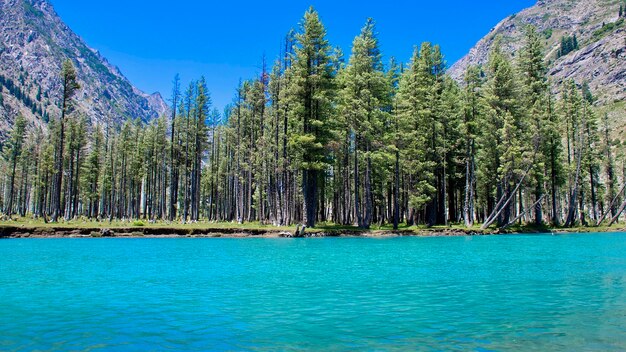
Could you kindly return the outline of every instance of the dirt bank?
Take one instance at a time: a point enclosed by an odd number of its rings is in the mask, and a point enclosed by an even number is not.
[[[111,237],[134,238],[178,238],[182,237],[203,238],[239,238],[252,237],[265,238],[288,237],[387,237],[410,236],[432,237],[453,236],[490,235],[508,233],[518,233],[545,232],[543,231],[510,231],[502,232],[498,230],[489,230],[483,231],[472,229],[448,228],[439,228],[415,230],[369,230],[347,229],[307,229],[305,236],[295,236],[293,231],[265,229],[223,228],[195,228],[191,229],[171,227],[118,227],[114,228],[86,227],[74,228],[65,226],[61,227],[33,227],[0,225],[0,238],[78,238],[87,237],[92,238]]]

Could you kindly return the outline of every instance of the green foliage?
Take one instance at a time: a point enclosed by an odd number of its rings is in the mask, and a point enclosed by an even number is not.
[[[550,39],[551,38],[553,33],[553,29],[552,28],[548,28],[542,32],[543,35],[546,40]]]
[[[80,84],[78,83],[76,70],[71,60],[68,59],[63,62],[61,72],[61,77],[63,88],[63,95],[64,105],[62,108],[68,109],[70,105],[65,105],[70,102],[70,98],[75,94],[78,89],[80,89]]]
[[[379,135],[391,117],[386,110],[390,105],[389,82],[385,76],[373,20],[369,18],[358,37],[354,38],[352,53],[348,64],[340,73],[338,78],[340,89],[338,97],[339,105],[338,111],[340,117],[337,128],[342,140],[347,140],[354,148],[354,157],[355,188],[358,222],[360,227],[369,228],[372,219],[373,199],[372,188],[376,189],[380,186],[371,184],[385,181],[380,178],[373,180],[373,174],[380,170],[373,170],[372,160],[379,160],[374,165],[379,168],[385,168],[385,162],[389,157],[383,147],[384,136]],[[365,201],[362,208],[359,196]],[[351,154],[344,148],[344,153]]]
[[[133,227],[141,227],[145,226],[145,223],[143,221],[135,220],[137,221],[133,221],[132,224]]]
[[[533,164],[528,181],[529,185],[533,189],[534,200],[538,201],[546,193],[550,193],[553,203],[556,196],[556,187],[561,185],[562,163],[559,139],[558,126],[554,124],[555,116],[552,105],[548,83],[546,78],[547,74],[547,69],[543,60],[543,45],[534,27],[530,26],[526,29],[525,42],[519,61],[519,69],[522,79],[522,103],[528,125],[532,132],[527,134],[532,147],[535,151],[532,159]],[[543,221],[543,210],[540,204],[535,207],[535,224],[540,225]],[[551,186],[547,192],[545,188],[546,179],[550,181]],[[556,212],[553,206],[552,213]]]
[[[331,138],[330,117],[333,107],[332,101],[333,95],[335,68],[331,55],[331,48],[326,38],[326,31],[320,20],[318,13],[311,7],[305,14],[304,19],[296,36],[292,66],[288,70],[286,74],[290,79],[288,100],[291,107],[289,135],[290,145],[298,154],[295,158],[296,162],[303,171],[303,194],[305,206],[307,225],[314,226],[317,209],[319,178],[326,170],[329,163],[326,151]]]
[[[23,88],[23,84],[16,84],[15,81],[0,74],[0,106],[3,102],[2,93],[2,87],[4,86],[7,90],[9,94],[13,96],[20,101],[35,114],[43,117],[44,113],[42,105],[38,105],[30,96],[27,90]]]
[[[7,162],[8,166],[7,174],[9,179],[7,199],[4,209],[5,214],[10,215],[20,209],[16,209],[14,205],[15,189],[15,183],[18,164],[26,165],[26,162],[29,158],[29,151],[23,149],[26,129],[26,121],[21,114],[16,118],[13,130],[12,131],[9,140],[7,141],[8,147],[5,151],[4,157]]]
[[[615,22],[605,24],[599,29],[593,32],[592,37],[592,41],[597,41],[601,39],[608,34],[624,26],[624,18],[620,18]]]
[[[6,161],[16,161],[20,156],[22,152],[22,148],[24,144],[25,135],[26,131],[26,120],[21,114],[17,116],[14,122],[14,126],[9,139],[7,142],[7,147],[5,150],[8,152],[4,156]]]
[[[582,93],[583,97],[589,104],[593,104],[595,101],[595,97],[594,97],[588,84],[589,83],[585,81],[582,86]]]
[[[559,58],[579,49],[578,42],[576,35],[575,34],[572,36],[563,36],[562,35],[559,49],[557,53],[557,58]]]
[[[331,103],[333,83],[334,70],[331,60],[331,48],[326,38],[326,31],[320,20],[317,12],[311,8],[305,14],[300,30],[296,35],[295,51],[292,65],[288,74],[291,79],[291,84],[288,88],[293,106],[292,112],[291,145],[300,145],[301,154],[299,158],[301,167],[305,170],[323,170],[327,161],[324,149],[330,139],[328,121],[332,107]]]

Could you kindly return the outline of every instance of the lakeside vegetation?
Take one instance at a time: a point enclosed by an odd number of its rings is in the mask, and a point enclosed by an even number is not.
[[[135,220],[129,220],[97,221],[84,218],[55,222],[45,222],[41,219],[15,217],[11,220],[0,221],[0,237],[22,237],[22,233],[34,233],[42,237],[57,237],[70,236],[79,232],[88,234],[92,237],[102,237],[101,231],[93,232],[97,229],[104,230],[109,233],[118,233],[125,237],[140,237],[145,235],[168,236],[176,236],[218,234],[222,237],[240,233],[252,236],[262,236],[266,234],[294,235],[300,227],[296,225],[288,226],[277,226],[255,222],[251,222],[239,224],[231,222],[199,222],[183,224],[179,222],[159,221],[151,223]],[[480,224],[476,224],[470,227],[460,224],[441,225],[429,226],[424,224],[418,225],[399,224],[396,230],[392,224],[376,224],[367,229],[361,228],[355,225],[342,225],[331,223],[318,223],[315,228],[307,228],[305,232],[310,235],[315,233],[333,236],[412,236],[451,236],[505,234],[576,233],[613,232],[625,232],[626,228],[622,223],[609,226],[604,225],[595,227],[583,226],[577,226],[571,227],[528,224],[518,224],[501,230],[495,226],[482,230]]]
[[[212,108],[204,77],[183,89],[175,77],[171,103],[172,114],[146,124],[136,119],[119,126],[109,122],[93,124],[72,110],[80,86],[71,59],[63,63],[61,116],[50,119],[49,131],[29,129],[22,117],[17,118],[9,140],[3,146],[0,207],[6,216],[19,215],[36,226],[131,226],[196,227],[290,228],[303,222],[310,228],[376,229],[467,228],[574,228],[618,221],[626,203],[622,194],[626,173],[626,161],[621,144],[610,139],[607,117],[593,113],[594,95],[583,82],[563,81],[559,95],[551,91],[545,67],[541,33],[528,26],[523,47],[513,58],[503,52],[497,38],[487,65],[469,67],[461,85],[446,75],[446,62],[439,46],[426,42],[415,48],[410,63],[383,62],[374,21],[369,19],[356,38],[349,58],[327,41],[325,29],[316,11],[308,10],[298,29],[287,33],[282,52],[269,70],[264,60],[259,78],[241,82],[232,104],[223,113]]]

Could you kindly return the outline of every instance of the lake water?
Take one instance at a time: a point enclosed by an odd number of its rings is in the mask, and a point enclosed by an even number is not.
[[[126,351],[175,350],[322,350],[326,351],[375,350],[571,351],[575,350],[626,351],[626,234],[534,235],[439,238],[189,239],[22,239],[0,240],[0,351],[59,350],[103,350]]]

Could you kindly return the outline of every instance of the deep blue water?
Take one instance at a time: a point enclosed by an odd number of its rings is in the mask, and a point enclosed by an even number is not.
[[[430,238],[206,239],[20,239],[0,240],[0,351],[60,350],[91,350],[139,351],[160,350],[380,350],[621,351],[626,350],[626,234],[582,234],[578,235],[527,235],[476,237]]]

